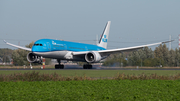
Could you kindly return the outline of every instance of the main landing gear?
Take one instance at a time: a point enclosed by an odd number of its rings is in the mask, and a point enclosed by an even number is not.
[[[61,60],[58,59],[57,62],[58,60],[59,65],[55,65],[55,69],[64,69],[64,65],[61,65]]]
[[[86,65],[83,65],[83,69],[92,69],[92,65],[88,64],[84,64]]]
[[[60,65],[62,64],[58,65],[55,65],[55,69],[64,69],[64,65]]]

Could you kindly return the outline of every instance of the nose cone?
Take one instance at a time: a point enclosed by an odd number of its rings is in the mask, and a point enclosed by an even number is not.
[[[35,46],[32,47],[32,52],[38,52],[38,48]]]

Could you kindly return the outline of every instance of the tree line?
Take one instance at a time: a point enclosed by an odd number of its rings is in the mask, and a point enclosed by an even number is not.
[[[13,50],[11,49],[6,48],[4,49],[0,49],[0,58],[2,61],[3,62],[10,62],[11,60],[11,58]]]
[[[5,63],[10,62],[11,62],[11,59],[13,59],[13,65],[20,66],[26,65],[30,65],[30,64],[27,60],[27,54],[30,52],[25,50],[19,49],[14,49],[16,50],[8,49],[0,49],[0,60],[2,57],[3,62],[7,62]],[[50,64],[51,59],[46,58],[45,64],[47,65]],[[34,44],[34,42],[29,43],[31,44],[26,45],[27,48],[32,48],[32,47]],[[38,65],[40,64],[34,63],[31,64],[34,65]]]
[[[117,54],[113,54],[108,57],[103,63],[104,66],[124,66],[138,66],[155,67],[167,66],[170,67],[175,67],[179,66],[180,58],[180,50],[176,48],[175,50],[172,49],[170,50],[169,51],[166,45],[167,44],[162,44],[157,47],[156,47],[154,51],[150,48],[146,47],[135,51],[130,52],[126,52]]]

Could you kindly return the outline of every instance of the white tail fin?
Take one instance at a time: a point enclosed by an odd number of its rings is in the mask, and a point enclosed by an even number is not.
[[[98,46],[102,47],[106,49],[107,48],[107,44],[109,33],[111,21],[108,21],[105,28],[103,33],[102,34],[98,44]]]

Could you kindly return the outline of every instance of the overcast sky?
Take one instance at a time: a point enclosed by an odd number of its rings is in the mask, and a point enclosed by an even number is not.
[[[140,45],[169,40],[169,35],[172,35],[172,39],[177,39],[172,44],[172,48],[178,47],[178,36],[180,33],[180,0],[88,0],[90,1],[84,0],[0,0],[0,48],[7,48],[16,49],[4,44],[3,39],[11,43],[17,44],[24,46],[28,44],[33,41],[44,38],[58,39],[62,39],[68,41],[73,41],[92,44],[96,44],[96,35],[100,36],[102,33],[107,22],[107,21],[111,21],[110,35],[108,41],[108,49],[128,47],[133,46]],[[155,47],[151,47],[152,49]]]

